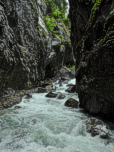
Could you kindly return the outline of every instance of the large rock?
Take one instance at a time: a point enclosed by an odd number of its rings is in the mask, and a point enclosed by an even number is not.
[[[102,116],[106,119],[110,120],[114,120],[114,61],[113,55],[114,53],[114,45],[113,41],[114,33],[114,26],[113,28],[114,20],[114,11],[113,7],[114,5],[114,1],[105,1],[107,0],[99,1],[88,1],[88,2],[84,0],[80,1],[80,0],[74,1],[69,0],[70,8],[69,15],[71,23],[71,42],[73,47],[73,51],[74,57],[76,60],[76,67],[75,65],[76,73],[76,91],[77,91],[80,103],[80,107],[93,114]]]
[[[67,85],[65,86],[76,86],[72,84],[72,83]]]
[[[106,126],[96,125],[97,126],[93,126],[91,129],[91,134],[92,136],[99,135],[101,136],[99,137],[106,139],[104,138],[108,138],[108,134],[109,132],[106,128]]]
[[[68,77],[62,77],[61,80],[68,80],[69,82],[70,78]]]
[[[106,126],[103,125],[102,122],[97,119],[89,119],[85,121],[86,125],[86,131],[92,134],[90,135],[93,136],[100,135],[101,138],[107,138],[108,136],[109,131],[107,130]]]
[[[50,92],[46,95],[45,96],[45,97],[56,98],[58,94],[57,94]]]
[[[69,86],[69,88],[64,91],[71,93],[75,93],[75,86]]]
[[[64,99],[65,97],[65,95],[61,93],[57,96],[57,99]]]
[[[39,87],[37,93],[47,93],[48,92],[46,88]]]
[[[27,93],[25,99],[29,99],[32,98],[32,95],[28,94]]]
[[[77,108],[78,108],[78,103],[80,103],[76,100],[72,98],[69,98],[65,103],[64,105],[68,107]]]
[[[86,128],[87,132],[91,132],[91,127],[97,125],[102,125],[101,121],[100,121],[97,119],[89,119],[85,121],[86,125]]]

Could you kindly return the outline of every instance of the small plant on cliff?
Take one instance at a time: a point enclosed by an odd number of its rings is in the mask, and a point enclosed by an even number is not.
[[[88,24],[86,28],[87,31],[91,25],[93,20],[95,16],[96,10],[98,10],[100,6],[101,2],[101,0],[92,0],[93,5],[94,4],[91,10],[90,18],[89,19]]]
[[[54,17],[49,17],[49,15],[46,15],[46,17],[43,17],[43,19],[45,23],[46,27],[48,31],[53,32],[54,26],[56,25],[56,21]]]

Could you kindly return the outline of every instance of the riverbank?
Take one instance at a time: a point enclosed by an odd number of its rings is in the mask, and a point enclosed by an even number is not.
[[[38,83],[36,88],[32,88],[24,90],[14,90],[10,88],[6,91],[8,93],[0,98],[0,110],[1,110],[5,109],[10,108],[15,105],[20,103],[22,99],[22,97],[28,94],[33,93],[37,93],[38,89],[38,87],[44,87],[44,89],[46,85],[47,86],[49,87],[46,87],[47,91],[49,91],[53,88],[51,86],[52,82],[56,81],[57,79],[58,78],[62,76],[61,74],[63,73],[58,73],[55,77],[46,79],[42,81],[41,81]],[[69,75],[70,73],[73,78],[75,74],[75,69],[71,69],[69,73]],[[67,72],[63,72],[64,74]],[[66,69],[67,71],[67,68]]]

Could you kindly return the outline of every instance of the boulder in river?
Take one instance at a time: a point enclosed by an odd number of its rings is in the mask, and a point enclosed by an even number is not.
[[[32,95],[28,94],[26,94],[27,96],[26,95],[25,99],[29,99],[32,98]]]
[[[50,92],[44,97],[56,98],[57,96],[57,94]]]
[[[61,93],[57,96],[57,99],[64,99],[65,97],[65,95]]]
[[[89,119],[85,121],[86,125],[86,128],[87,132],[91,132],[91,127],[97,125],[102,125],[101,121],[100,121],[97,119]]]
[[[109,131],[106,129],[106,126],[103,126],[102,122],[97,119],[89,119],[85,121],[86,125],[86,129],[88,133],[89,131],[91,133],[91,137],[92,136],[100,135],[101,138],[107,138],[108,136]]]
[[[37,93],[47,93],[48,92],[46,88],[39,87]]]
[[[65,90],[66,92],[73,93],[75,92],[75,85],[73,86],[69,86],[69,88]]]
[[[69,98],[65,103],[64,105],[68,107],[77,108],[78,108],[78,103],[80,103],[76,100],[72,98]]]
[[[91,129],[91,134],[92,136],[99,135],[100,135],[100,137],[105,139],[106,137],[107,139],[109,131],[106,129],[106,126],[98,125],[94,126],[92,126]]]
[[[70,78],[66,77],[61,77],[61,80],[68,80],[69,82]]]
[[[16,110],[17,109],[21,108],[21,106],[15,106]]]

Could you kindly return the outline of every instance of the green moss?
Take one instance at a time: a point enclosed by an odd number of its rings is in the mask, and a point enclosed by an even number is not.
[[[88,23],[86,27],[86,32],[88,30],[92,23],[92,22],[94,19],[96,11],[97,10],[99,9],[101,2],[101,0],[92,0],[93,5],[94,4],[91,10],[90,18],[89,19]]]
[[[67,68],[70,69],[75,69],[75,65],[68,65]]]

